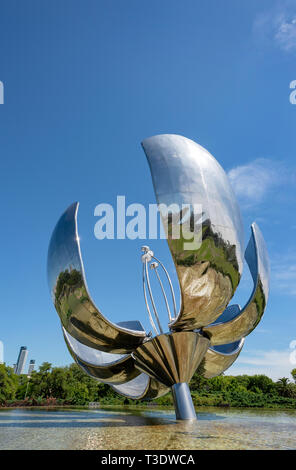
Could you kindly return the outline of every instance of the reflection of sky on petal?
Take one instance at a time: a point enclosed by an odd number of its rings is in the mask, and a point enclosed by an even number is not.
[[[248,303],[252,302],[256,293],[257,283],[261,281],[264,292],[265,297],[265,301],[267,302],[269,293],[269,279],[270,275],[269,264],[269,260],[265,241],[259,228],[255,222],[252,226],[252,234],[248,245],[246,250],[245,257],[247,261],[253,280],[254,284],[253,290]]]
[[[127,355],[115,354],[103,352],[87,346],[82,344],[74,338],[62,327],[64,333],[71,348],[74,352],[81,360],[93,365],[101,366],[109,364],[129,356]]]
[[[222,345],[213,346],[213,350],[216,352],[223,354],[232,354],[236,352],[243,346],[244,340],[244,339],[236,341],[235,342]]]
[[[149,380],[149,379],[148,375],[142,373],[134,379],[130,381],[120,385],[112,386],[113,389],[123,395],[131,397],[141,397],[145,390],[146,390]]]
[[[269,290],[269,279],[270,275],[269,258],[268,256],[266,244],[261,232],[257,225],[258,224],[254,224],[254,229],[256,236],[258,246],[260,246],[259,255],[259,261],[258,259],[260,277],[266,297],[268,298]]]

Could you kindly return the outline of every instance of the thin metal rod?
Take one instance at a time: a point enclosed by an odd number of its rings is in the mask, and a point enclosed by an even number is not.
[[[161,266],[165,273],[170,286],[171,293],[173,302],[174,312],[174,319],[177,318],[177,313],[175,296],[174,291],[170,277],[168,272],[161,261],[154,256],[151,257],[156,260]]]
[[[147,264],[147,260],[145,260],[145,269],[147,285],[150,298],[155,316],[161,334],[163,334],[163,332],[158,315],[151,289],[149,276]]]
[[[144,295],[146,306],[148,313],[150,322],[153,329],[156,335],[160,334],[159,333],[157,329],[152,316],[151,313],[147,299],[145,283],[145,268],[143,263],[143,287]]]
[[[164,298],[170,322],[173,320],[167,298],[163,285],[163,284],[159,275],[156,267],[155,266],[154,270],[158,279],[160,285]]]

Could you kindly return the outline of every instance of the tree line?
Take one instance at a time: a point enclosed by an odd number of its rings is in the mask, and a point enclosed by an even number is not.
[[[4,364],[0,364],[0,406],[54,406],[59,405],[82,406],[86,405],[90,402],[98,402],[104,405],[144,405],[148,402],[130,400],[120,396],[109,385],[101,383],[87,375],[75,364],[64,367],[52,367],[51,363],[46,362],[40,366],[38,371],[33,371],[31,376],[14,374],[13,369]],[[296,368],[291,371],[292,380],[284,377],[275,382],[270,378],[264,375],[253,375],[227,376],[223,375],[210,379],[204,379],[201,365],[190,382],[190,388],[192,393],[193,401],[196,406],[216,406],[286,408],[296,408]],[[151,403],[163,406],[173,406],[172,394],[170,393],[155,400]]]

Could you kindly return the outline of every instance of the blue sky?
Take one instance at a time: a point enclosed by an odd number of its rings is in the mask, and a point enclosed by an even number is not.
[[[239,200],[244,220],[246,243],[250,233],[249,225],[256,219],[266,240],[271,260],[271,295],[263,320],[255,331],[248,337],[243,351],[229,373],[265,373],[273,378],[288,376],[293,366],[289,361],[289,343],[296,338],[296,256],[295,237],[296,233],[295,196],[296,171],[295,150],[296,106],[289,102],[289,83],[296,78],[296,2],[217,0],[149,0],[25,1],[1,1],[0,30],[0,81],[4,83],[5,102],[0,107],[1,170],[0,175],[1,207],[1,305],[0,340],[4,342],[5,361],[9,364],[15,363],[20,345],[26,345],[37,364],[48,361],[61,366],[71,362],[59,329],[59,320],[50,299],[46,278],[46,260],[49,238],[59,216],[73,201],[80,200],[79,221],[81,244],[90,291],[100,309],[113,321],[139,318],[149,328],[142,295],[140,250],[143,240],[97,240],[94,236],[94,207],[101,202],[115,203],[117,195],[125,195],[127,202],[154,203],[154,195],[147,163],[139,142],[148,136],[164,133],[182,134],[196,141],[212,153],[228,173]],[[149,244],[172,272],[172,262],[164,239]],[[250,278],[246,270],[236,297],[242,303],[247,300],[251,287]]]

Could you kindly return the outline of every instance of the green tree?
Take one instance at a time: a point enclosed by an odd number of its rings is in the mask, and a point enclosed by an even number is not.
[[[68,399],[69,389],[71,385],[71,379],[69,369],[65,367],[57,367],[52,369],[51,373],[49,376],[48,381],[50,396],[61,399]]]
[[[23,374],[19,376],[17,376],[18,380],[18,384],[16,394],[16,399],[21,400],[25,399],[27,390],[28,390],[28,386],[29,380],[27,375]]]
[[[72,376],[72,380],[76,383],[80,383],[84,384],[88,391],[88,397],[85,401],[96,401],[98,390],[98,386],[99,382],[95,379],[86,374],[78,365],[74,363],[69,366],[69,370]]]
[[[203,389],[205,385],[206,387],[207,381],[208,380],[204,378],[205,368],[204,366],[205,360],[203,359],[196,370],[190,382],[190,389],[194,391],[197,391]]]
[[[249,382],[247,388],[249,390],[258,393],[271,394],[275,391],[275,387],[274,383],[271,378],[268,377],[262,374],[260,375],[249,376]]]
[[[101,399],[108,396],[109,398],[114,397],[114,398],[119,395],[107,384],[100,382],[98,384],[97,390],[96,397],[95,401],[100,401],[100,399]]]
[[[46,398],[51,396],[51,385],[50,381],[51,369],[51,364],[45,361],[39,368],[39,372],[33,371],[31,377],[29,384],[28,391],[28,397],[37,399],[38,397],[42,398]]]
[[[285,377],[281,378],[276,382],[277,393],[278,391],[279,396],[290,398],[295,398],[296,396],[296,389],[295,385],[290,383],[289,379]]]

